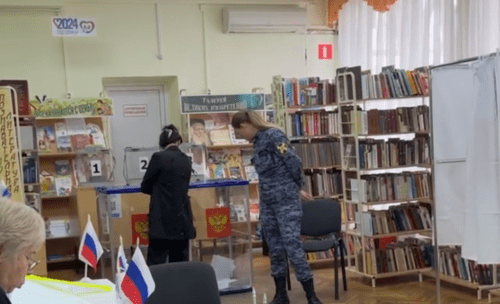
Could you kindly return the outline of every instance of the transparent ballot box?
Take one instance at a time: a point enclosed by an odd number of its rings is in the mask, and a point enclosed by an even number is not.
[[[211,264],[216,274],[219,288],[221,294],[252,291],[252,244],[248,194],[248,181],[240,180],[210,180],[205,182],[191,182],[188,194],[190,196],[194,222],[197,233],[196,238],[190,241],[190,260],[198,260]],[[130,258],[133,246],[136,246],[138,238],[146,258],[148,240],[147,235],[148,226],[147,217],[149,210],[149,195],[141,194],[139,186],[125,186],[121,187],[97,187],[99,224],[98,231],[99,238],[104,248],[110,249],[104,253],[100,261],[101,276],[114,281],[116,270],[116,257],[122,236],[126,256]],[[107,265],[112,271],[104,273]]]
[[[252,246],[251,223],[249,215],[248,181],[238,180],[208,180],[210,181],[192,183],[189,193],[197,233],[197,237],[191,241],[191,259],[210,263],[215,271],[219,288],[221,294],[251,291],[252,287]]]

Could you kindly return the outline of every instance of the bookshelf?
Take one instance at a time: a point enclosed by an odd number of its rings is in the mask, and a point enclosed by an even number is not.
[[[338,106],[335,93],[335,84],[329,80],[322,80],[318,77],[300,78],[287,78],[275,77],[273,85],[277,86],[278,80],[280,84],[278,91],[280,95],[278,99],[283,101],[283,127],[295,152],[302,161],[305,181],[304,190],[312,195],[314,199],[328,198],[341,200],[342,195],[340,146],[338,124]],[[306,258],[310,264],[322,264],[333,260],[333,253],[326,252],[306,253]],[[345,224],[345,211],[342,207],[342,220]]]
[[[86,117],[35,117],[35,135],[36,143],[34,147],[38,162],[37,167],[38,182],[40,186],[41,213],[46,223],[46,265],[49,277],[52,271],[58,271],[64,269],[73,269],[78,272],[81,264],[78,260],[78,250],[81,234],[81,205],[85,203],[78,200],[78,188],[112,180],[112,165],[109,147],[109,130],[107,118],[99,116],[88,116]]]
[[[392,277],[419,273],[419,279],[422,280],[422,274],[430,271],[432,250],[430,242],[424,237],[432,233],[431,208],[431,182],[429,140],[430,134],[427,75],[425,70],[405,71],[387,67],[380,74],[372,75],[370,71],[361,71],[360,67],[338,68],[336,77],[338,108],[338,125],[340,142],[343,207],[346,211],[347,222],[345,236],[347,240],[349,270],[370,279],[374,288],[378,278]]]

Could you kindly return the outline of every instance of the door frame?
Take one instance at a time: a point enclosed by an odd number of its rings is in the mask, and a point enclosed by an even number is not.
[[[160,112],[161,116],[160,118],[162,126],[166,125],[170,118],[167,114],[167,110],[168,97],[166,94],[164,86],[155,84],[147,85],[128,85],[125,84],[121,85],[104,85],[104,91],[106,96],[110,96],[109,92],[113,91],[117,91],[121,92],[126,91],[136,91],[157,90],[159,91],[160,101]],[[110,122],[108,127],[110,132],[108,132],[109,136],[110,146],[113,152],[113,141],[112,122]],[[117,106],[114,103],[113,106]]]

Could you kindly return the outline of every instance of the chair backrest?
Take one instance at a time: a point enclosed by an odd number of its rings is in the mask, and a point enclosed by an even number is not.
[[[306,201],[302,202],[303,214],[301,224],[301,235],[306,236],[321,236],[333,233],[337,233],[341,231],[341,216],[340,205],[338,201],[333,199],[318,199],[313,201]]]
[[[154,292],[146,302],[148,304],[168,303],[183,304],[201,303],[208,304],[221,304],[215,273],[211,265],[206,263],[192,261],[194,262],[183,262],[169,263],[152,266],[150,268],[156,287]]]

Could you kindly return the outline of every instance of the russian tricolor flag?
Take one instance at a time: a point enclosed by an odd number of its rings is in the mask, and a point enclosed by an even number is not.
[[[90,220],[90,215],[89,215],[87,224],[82,237],[79,249],[79,259],[85,263],[91,266],[95,270],[97,266],[97,262],[103,253],[103,249],[99,241],[92,224]]]
[[[137,247],[129,264],[127,270],[120,283],[120,290],[123,296],[129,300],[133,304],[141,304],[145,303],[146,299],[152,294],[155,289],[155,284],[150,271],[139,247]]]

